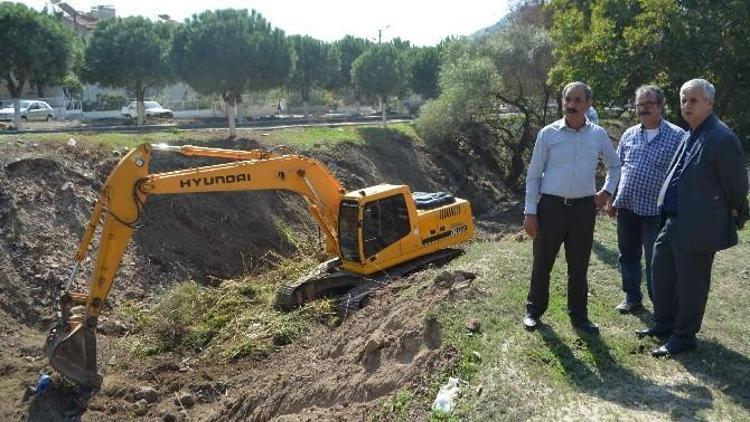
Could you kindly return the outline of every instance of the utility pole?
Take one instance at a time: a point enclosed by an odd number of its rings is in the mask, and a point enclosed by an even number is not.
[[[387,25],[383,28],[381,28],[377,29],[378,33],[378,43],[379,45],[382,41],[382,32],[385,30],[390,28],[390,25]]]

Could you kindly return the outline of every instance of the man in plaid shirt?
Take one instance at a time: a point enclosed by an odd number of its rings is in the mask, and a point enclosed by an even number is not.
[[[653,289],[651,267],[653,247],[660,225],[660,213],[657,206],[658,196],[672,158],[685,133],[683,129],[663,119],[664,97],[663,91],[659,87],[647,85],[636,89],[636,110],[640,123],[627,129],[622,135],[617,152],[622,163],[622,172],[616,195],[610,200],[607,209],[610,216],[617,215],[617,225],[620,269],[625,299],[615,308],[622,313],[629,313],[642,307],[641,280],[642,276],[641,259],[642,251],[645,252],[645,265],[648,297],[653,300]]]

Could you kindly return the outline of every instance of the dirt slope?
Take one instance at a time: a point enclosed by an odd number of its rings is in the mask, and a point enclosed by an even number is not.
[[[390,303],[386,293],[364,312],[335,330],[285,348],[280,355],[263,364],[248,362],[245,367],[204,368],[203,375],[179,371],[184,366],[167,358],[156,367],[139,368],[131,372],[109,374],[102,391],[87,403],[73,400],[81,395],[69,386],[59,386],[46,402],[38,401],[29,406],[19,402],[24,384],[32,383],[40,371],[49,369],[40,348],[48,324],[53,320],[52,307],[55,296],[68,277],[73,255],[103,181],[122,153],[97,147],[4,140],[0,145],[0,321],[2,338],[0,342],[0,394],[7,398],[0,405],[0,420],[62,420],[83,415],[83,420],[128,420],[139,415],[148,421],[165,413],[181,418],[179,411],[168,397],[144,410],[133,408],[134,387],[152,383],[167,395],[186,389],[198,394],[199,404],[187,412],[190,419],[237,420],[293,420],[295,414],[355,415],[359,405],[366,414],[369,402],[417,381],[430,367],[446,360],[438,356],[439,329],[424,324],[424,314],[433,299]],[[264,270],[279,257],[299,253],[298,246],[317,239],[317,231],[301,197],[279,192],[245,192],[239,193],[153,197],[147,201],[143,219],[125,255],[108,303],[114,307],[123,299],[153,300],[171,283],[192,279],[209,286],[223,279]],[[366,145],[341,144],[331,149],[304,152],[324,162],[349,190],[384,182],[409,184],[413,190],[459,192],[473,202],[475,215],[497,215],[508,195],[499,183],[478,169],[469,169],[453,160],[446,172],[440,162],[446,160],[403,136],[392,140],[374,140]],[[156,154],[151,171],[163,171],[216,162]],[[211,146],[248,149],[260,146],[254,139],[215,140]],[[88,275],[85,271],[75,279],[82,288]]]

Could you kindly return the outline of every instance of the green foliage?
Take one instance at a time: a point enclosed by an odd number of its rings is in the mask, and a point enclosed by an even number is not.
[[[382,98],[398,94],[402,89],[406,80],[407,70],[404,58],[400,50],[391,43],[377,44],[366,51],[356,59],[352,65],[352,80],[363,95]]]
[[[64,92],[64,93],[67,98],[71,98],[80,99],[83,93],[83,84],[77,76],[73,73],[69,73],[69,74],[65,76],[61,82]]]
[[[122,107],[127,104],[128,98],[124,94],[118,93],[107,93],[105,94],[97,94],[93,102],[84,101],[83,105],[84,111],[101,110],[118,110]]]
[[[502,178],[512,187],[521,188],[519,181],[526,167],[527,157],[533,147],[536,131],[549,121],[548,103],[553,94],[547,83],[547,72],[552,64],[552,45],[547,33],[543,28],[526,25],[511,25],[489,37],[476,41],[457,39],[444,43],[440,76],[440,96],[423,107],[417,122],[418,133],[428,142],[434,145],[451,149],[456,153],[472,155],[485,162],[490,168],[495,167]]]
[[[52,15],[37,12],[21,4],[2,2],[0,6],[0,79],[4,80],[12,97],[19,99],[27,82],[37,86],[56,83],[63,79],[72,66],[72,54],[74,42],[74,33],[62,24]]]
[[[423,47],[412,49],[409,54],[410,62],[410,87],[415,93],[419,94],[425,99],[436,98],[439,94],[439,90],[438,79],[441,63],[439,47]]]
[[[114,88],[126,88],[132,91],[137,101],[142,102],[148,89],[162,86],[175,79],[169,63],[168,54],[171,36],[170,26],[162,23],[155,23],[145,18],[133,16],[125,18],[117,18],[101,22],[93,32],[85,51],[86,68],[83,76],[87,81]]]
[[[337,50],[325,43],[308,36],[295,35],[290,38],[291,44],[295,57],[294,66],[289,83],[290,87],[299,91],[305,104],[310,100],[310,93],[313,89],[328,86],[332,86],[340,75],[340,61]]]
[[[497,70],[490,57],[483,56],[476,49],[462,41],[450,46],[452,58],[443,65],[440,75],[441,95],[435,100],[428,102],[422,109],[419,117],[416,122],[417,131],[426,140],[434,144],[448,142],[458,135],[469,122],[478,120],[482,114],[497,109],[497,100],[489,93],[500,89],[502,82]],[[454,50],[463,50],[459,54]]]
[[[292,65],[292,57],[288,41],[280,29],[272,27],[261,14],[253,10],[250,14],[245,10],[225,9],[227,10],[208,11],[195,15],[176,30],[171,52],[173,63],[179,76],[194,89],[203,95],[218,94],[227,102],[234,104],[240,102],[243,91],[268,89],[279,86],[289,75]]]
[[[349,89],[353,89],[354,85],[352,81],[352,64],[362,53],[372,46],[371,42],[362,38],[358,38],[348,35],[334,43],[334,47],[338,52],[340,60],[340,74],[337,86]]]
[[[680,85],[689,79],[701,77],[710,80],[717,87],[716,112],[750,145],[750,109],[747,102],[750,97],[750,79],[745,75],[750,56],[750,48],[746,42],[750,37],[750,28],[745,24],[750,18],[750,3],[743,1],[714,2],[707,0],[597,0],[590,2],[578,2],[555,0],[549,5],[555,12],[551,34],[556,43],[555,54],[558,61],[550,73],[550,82],[557,88],[572,80],[583,80],[592,85],[596,99],[605,104],[624,104],[633,99],[635,88],[646,83],[658,83],[665,91],[671,112],[669,117],[680,122],[678,97]]]

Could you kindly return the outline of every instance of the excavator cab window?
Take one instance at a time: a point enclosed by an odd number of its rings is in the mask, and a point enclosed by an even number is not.
[[[365,258],[369,258],[376,254],[380,251],[407,235],[411,229],[408,212],[403,194],[400,194],[374,201],[366,204],[364,210],[363,234],[364,240],[364,250]]]
[[[360,258],[358,228],[358,217],[359,205],[357,201],[342,201],[339,210],[339,225],[338,229],[339,237],[339,248],[343,259],[349,261],[360,262]]]

